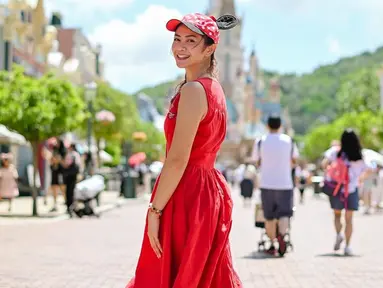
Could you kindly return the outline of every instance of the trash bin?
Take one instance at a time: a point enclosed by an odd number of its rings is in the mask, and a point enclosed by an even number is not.
[[[312,181],[314,192],[314,194],[319,194],[322,192],[321,185],[322,181],[323,183],[323,176],[314,176],[312,177]]]
[[[152,193],[157,179],[156,177],[151,177],[150,183],[151,185],[151,189],[150,193]]]
[[[136,193],[136,189],[138,174],[134,171],[128,171],[130,172],[124,171],[122,174],[121,189],[121,193],[124,197],[125,198],[135,198],[137,197]]]

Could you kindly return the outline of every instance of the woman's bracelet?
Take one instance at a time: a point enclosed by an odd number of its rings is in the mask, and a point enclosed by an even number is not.
[[[152,203],[150,203],[149,206],[149,211],[155,214],[160,217],[161,216],[163,211],[158,209],[154,207]]]

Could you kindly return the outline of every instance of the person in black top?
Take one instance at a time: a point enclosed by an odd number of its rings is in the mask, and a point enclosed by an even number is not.
[[[51,159],[51,165],[50,163],[51,173],[51,184],[50,189],[54,199],[54,206],[51,211],[52,212],[56,212],[57,210],[57,197],[59,193],[60,191],[61,193],[62,178],[63,168],[61,164],[61,156],[58,154],[54,154]]]
[[[63,168],[64,182],[66,186],[66,199],[67,211],[70,216],[72,216],[70,209],[74,199],[74,192],[77,180],[77,176],[79,172],[80,158],[76,148],[75,144],[71,144],[63,161],[62,160]]]

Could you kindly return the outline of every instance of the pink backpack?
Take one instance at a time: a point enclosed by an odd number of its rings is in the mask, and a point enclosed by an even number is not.
[[[347,199],[349,193],[348,188],[349,180],[349,176],[348,165],[343,157],[339,157],[329,165],[326,170],[324,184],[322,189],[325,194],[329,196],[335,196],[338,194],[342,187],[344,187],[344,198]],[[348,202],[346,201],[345,205]]]

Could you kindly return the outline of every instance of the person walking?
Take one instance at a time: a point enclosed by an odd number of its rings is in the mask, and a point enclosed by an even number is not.
[[[80,156],[76,149],[75,144],[71,144],[64,159],[63,168],[64,181],[66,188],[66,199],[67,213],[72,217],[70,208],[73,203],[74,197],[74,192],[77,181],[77,177],[79,172],[80,162]]]
[[[307,167],[307,165],[305,161],[301,161],[301,163],[296,167],[295,174],[295,181],[296,185],[295,185],[298,189],[300,193],[300,203],[303,204],[304,202],[304,194],[306,189],[310,184],[311,186],[311,180],[312,174]]]
[[[245,169],[242,181],[240,183],[240,187],[241,195],[244,199],[244,207],[248,207],[251,206],[251,201],[256,183],[257,173],[256,167],[250,163],[246,163],[245,165]]]
[[[359,201],[358,188],[369,175],[372,171],[363,159],[361,145],[358,137],[352,129],[347,129],[342,133],[340,146],[334,146],[326,151],[323,163],[325,169],[332,163],[336,161],[339,158],[344,161],[348,168],[347,192],[343,187],[341,190],[336,196],[330,196],[330,205],[334,212],[334,223],[336,234],[336,238],[334,246],[334,251],[340,250],[344,237],[342,234],[342,230],[343,226],[341,220],[343,210],[345,210],[345,235],[346,245],[344,249],[344,254],[347,256],[352,255],[352,251],[350,247],[350,243],[353,232],[353,213],[359,209]]]
[[[378,167],[376,163],[371,163],[371,167],[372,171],[364,180],[361,189],[360,188],[361,195],[359,195],[359,198],[363,200],[364,212],[365,215],[370,215],[371,213],[373,193],[375,190],[377,186],[378,178]]]
[[[227,183],[221,173],[214,168],[217,154],[226,135],[227,113],[225,96],[222,88],[216,77],[214,53],[219,40],[219,28],[229,29],[235,26],[238,21],[234,16],[226,15],[217,19],[198,13],[183,16],[182,20],[172,19],[166,25],[167,29],[174,32],[172,50],[177,66],[186,70],[185,80],[180,84],[178,92],[172,100],[165,122],[166,150],[166,157],[163,168],[154,188],[147,214],[143,243],[134,278],[128,283],[127,288],[208,288],[226,288],[243,287],[233,267],[229,238],[232,225],[232,212],[233,204]]]
[[[11,163],[13,156],[11,153],[2,153],[0,156],[1,163],[0,170],[0,200],[4,199],[8,200],[9,204],[8,212],[12,212],[12,205],[13,199],[19,195],[19,191],[17,181],[18,177],[18,173],[16,167]]]
[[[51,175],[51,182],[50,191],[52,192],[54,203],[54,205],[50,212],[57,212],[57,198],[60,192],[62,192],[60,184],[61,185],[63,184],[60,178],[61,178],[63,170],[61,163],[61,155],[59,154],[53,154],[50,160],[51,164],[50,163]]]
[[[258,142],[256,142],[253,151],[253,160],[257,163],[260,168],[260,181],[261,199],[264,213],[266,233],[271,241],[271,245],[266,252],[274,256],[277,251],[274,243],[276,238],[278,244],[278,252],[281,257],[285,254],[287,247],[285,240],[285,236],[288,231],[290,218],[293,214],[293,191],[294,185],[292,175],[292,168],[296,160],[299,156],[298,150],[291,137],[280,132],[281,124],[281,118],[276,116],[271,116],[268,120],[268,127],[269,133]]]

